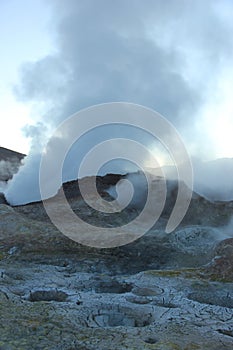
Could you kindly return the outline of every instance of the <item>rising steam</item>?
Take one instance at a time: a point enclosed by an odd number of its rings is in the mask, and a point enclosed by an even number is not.
[[[7,200],[12,204],[21,204],[40,199],[38,173],[41,155],[46,139],[41,142],[41,135],[45,137],[44,126],[50,132],[69,116],[81,109],[95,104],[116,101],[127,101],[153,108],[171,121],[181,134],[191,155],[204,160],[212,159],[219,155],[220,146],[227,145],[221,155],[231,147],[227,144],[223,129],[218,139],[213,132],[220,129],[218,119],[227,120],[232,109],[226,108],[228,104],[226,89],[231,91],[233,84],[228,78],[231,72],[233,49],[231,19],[225,15],[231,6],[231,1],[199,0],[194,1],[178,0],[167,1],[113,0],[69,0],[69,7],[65,1],[56,0],[51,2],[54,14],[52,28],[56,38],[56,52],[35,62],[25,63],[21,71],[21,82],[15,89],[18,98],[24,101],[32,101],[43,112],[37,126],[27,129],[28,136],[32,138],[32,148],[24,166],[11,182],[6,194]],[[66,160],[63,179],[67,181],[77,177],[77,168],[84,154],[94,145],[104,140],[122,136],[143,140],[144,144],[156,150],[156,140],[152,140],[149,135],[142,135],[135,129],[125,129],[108,126],[87,135],[76,145]],[[205,166],[199,160],[195,165],[195,190],[213,199],[232,199],[232,181],[222,169],[232,161]],[[119,165],[108,170],[122,172],[130,169]],[[60,143],[66,142],[66,134],[61,134],[58,141],[58,153]],[[227,127],[233,129],[232,114]],[[221,185],[224,174],[224,191]],[[232,165],[228,167],[232,174]],[[228,84],[224,83],[227,78]]]

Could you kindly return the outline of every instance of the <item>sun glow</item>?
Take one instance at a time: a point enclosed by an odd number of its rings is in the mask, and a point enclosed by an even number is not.
[[[226,157],[233,157],[233,103],[232,98],[233,84],[233,80],[224,76],[219,85],[218,90],[219,94],[220,95],[216,96],[215,102],[206,106],[203,115],[203,121],[202,128],[207,131],[206,140],[208,142],[210,142],[210,146],[215,157],[215,158]]]
[[[5,97],[4,102],[1,103],[1,121],[0,138],[1,146],[26,154],[28,153],[30,146],[30,141],[28,138],[24,137],[22,127],[27,124],[31,122],[30,115],[30,107],[27,105],[15,102],[13,98],[9,96]]]

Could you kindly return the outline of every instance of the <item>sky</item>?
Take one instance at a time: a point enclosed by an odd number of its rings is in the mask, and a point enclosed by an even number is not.
[[[232,38],[233,26],[233,4],[231,0],[149,0],[145,1],[137,0],[10,0],[0,2],[0,35],[1,55],[0,110],[1,116],[0,141],[2,146],[30,154],[23,170],[13,178],[11,193],[28,185],[32,178],[31,187],[36,185],[40,155],[48,137],[62,121],[83,108],[107,102],[129,102],[143,105],[157,111],[169,120],[180,133],[191,156],[204,161],[224,157],[233,157],[233,102],[232,98],[233,84],[233,42]],[[116,130],[112,128],[100,131],[103,137],[116,135]],[[134,139],[144,139],[141,134],[131,130]],[[88,138],[81,146],[88,150]],[[98,134],[92,134],[90,139],[99,140]]]
[[[33,136],[29,133],[37,123],[54,124],[83,107],[97,103],[121,100],[143,104],[160,112],[178,127],[192,153],[201,154],[204,158],[233,157],[233,142],[231,137],[233,130],[233,111],[231,92],[233,87],[232,48],[232,23],[233,5],[231,0],[216,0],[198,1],[170,0],[165,3],[160,0],[141,2],[137,0],[114,1],[34,0],[10,0],[0,2],[0,45],[1,49],[0,82],[0,108],[1,118],[0,145],[28,154]],[[65,93],[70,95],[64,102],[62,113],[57,113],[55,100]],[[56,117],[48,116],[48,107],[52,105]],[[62,82],[60,91],[56,90],[57,78]],[[102,63],[105,59],[109,62],[104,67]],[[89,55],[94,55],[96,62]],[[76,63],[79,59],[80,68]],[[72,80],[69,72],[73,74]]]
[[[53,51],[54,49],[53,41],[49,29],[51,14],[49,6],[42,0],[12,0],[6,1],[0,1],[0,47],[1,51],[0,66],[0,109],[1,117],[0,140],[0,146],[8,148],[24,153],[28,153],[30,146],[30,140],[26,138],[23,129],[25,125],[32,123],[33,113],[30,103],[26,104],[19,100],[15,94],[14,89],[19,79],[19,74],[22,64],[35,61]]]

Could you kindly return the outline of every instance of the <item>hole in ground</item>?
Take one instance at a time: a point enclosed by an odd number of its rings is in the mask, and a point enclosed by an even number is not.
[[[233,337],[233,331],[229,330],[219,329],[217,331],[221,334],[226,335],[232,337]]]
[[[105,281],[99,281],[97,285],[96,287],[95,285],[95,292],[98,293],[110,293],[123,294],[131,291],[133,287],[132,286],[131,284],[127,283],[121,283],[116,280],[109,280]]]
[[[106,313],[95,316],[94,319],[97,325],[101,327],[116,327],[120,326],[131,327],[143,327],[147,326],[151,323],[149,319],[149,318],[146,317],[139,319],[129,315],[125,315],[124,313]]]
[[[145,339],[144,342],[150,344],[154,344],[158,342],[158,340],[154,338],[148,337],[150,338]]]
[[[165,291],[163,289],[156,286],[152,287],[154,288],[142,287],[136,287],[132,290],[133,294],[137,295],[138,296],[156,296],[161,294]]]
[[[149,325],[154,321],[154,317],[151,313],[144,310],[137,310],[128,308],[120,310],[112,308],[108,310],[101,310],[101,313],[95,315],[91,315],[88,319],[87,323],[89,327],[116,327],[120,326],[129,327],[145,327]]]
[[[43,301],[50,301],[63,302],[67,300],[68,294],[63,291],[55,290],[36,290],[38,291],[30,292],[30,294],[28,300],[32,302]]]
[[[195,301],[200,302],[198,303],[213,305],[225,307],[229,308],[233,308],[233,298],[229,297],[230,296],[225,296],[214,294],[214,291],[210,293],[206,292],[204,292],[190,293],[188,296],[189,299]]]

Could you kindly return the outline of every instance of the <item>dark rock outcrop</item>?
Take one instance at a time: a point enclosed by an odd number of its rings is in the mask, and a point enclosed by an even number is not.
[[[0,192],[0,204],[8,204],[4,195],[5,194]]]
[[[17,173],[22,161],[25,156],[24,154],[17,152],[1,147],[0,148],[0,181],[2,181],[6,182],[13,177],[14,174]]]
[[[17,159],[20,162],[26,155],[9,149],[2,147],[0,147],[0,161],[3,160],[7,160],[9,161]]]
[[[233,281],[233,238],[229,238],[220,242],[217,246],[214,252],[214,257],[212,261],[209,265],[206,270],[208,276],[215,280],[219,280],[231,282]]]

